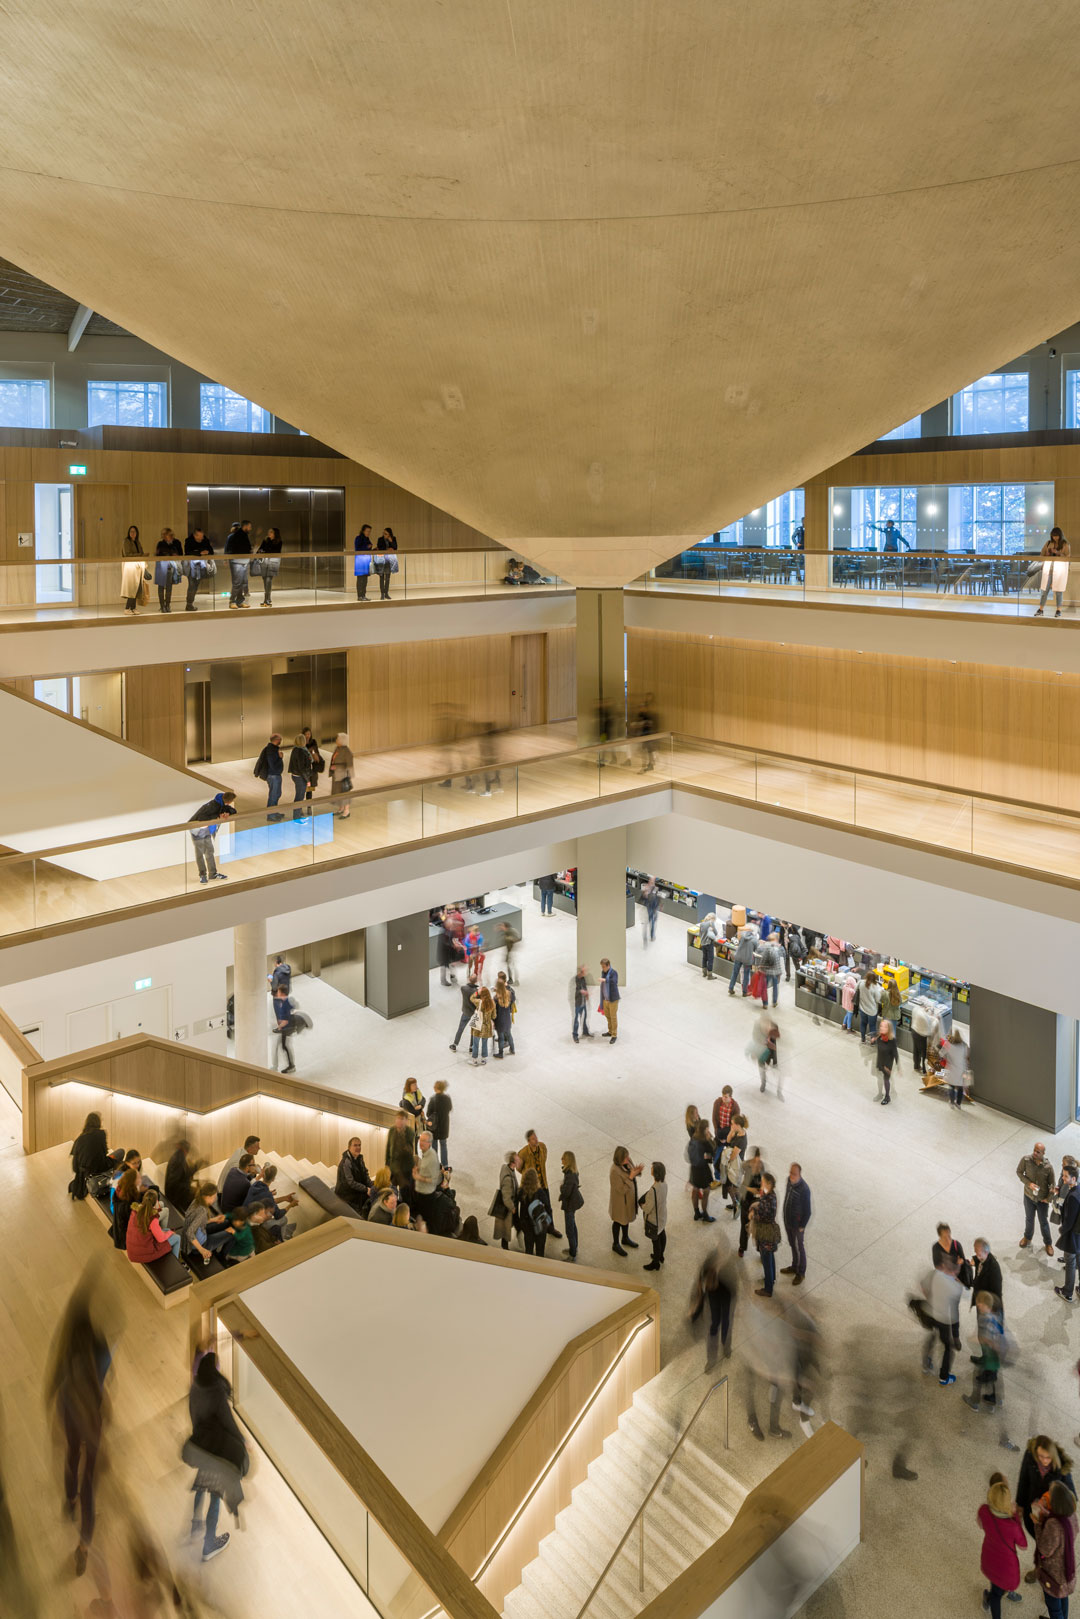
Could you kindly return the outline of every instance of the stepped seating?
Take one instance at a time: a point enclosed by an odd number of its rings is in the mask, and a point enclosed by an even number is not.
[[[155,1260],[133,1267],[164,1308],[169,1308],[179,1303],[192,1283],[192,1270],[170,1252]],[[87,1196],[85,1203],[103,1223],[111,1243],[112,1223],[108,1190],[100,1197]],[[164,1168],[160,1169],[150,1160],[143,1158],[143,1171],[157,1184],[163,1184]],[[162,1197],[168,1209],[170,1230],[178,1230],[183,1216]],[[203,1276],[215,1273],[222,1268],[216,1257],[206,1268],[199,1264],[198,1275]]]
[[[570,1506],[557,1515],[555,1531],[542,1541],[537,1558],[524,1569],[521,1585],[505,1598],[504,1619],[576,1619],[633,1517],[673,1451],[681,1430],[651,1403],[647,1390],[640,1389],[598,1458],[591,1463],[587,1478],[574,1490]],[[585,1619],[631,1619],[726,1532],[746,1492],[691,1436],[681,1448],[660,1489],[651,1499],[645,1517],[645,1589],[639,1589],[639,1536],[636,1528],[591,1602]]]

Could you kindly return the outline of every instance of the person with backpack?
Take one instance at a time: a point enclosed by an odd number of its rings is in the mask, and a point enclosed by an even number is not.
[[[702,920],[699,926],[699,946],[702,958],[702,976],[707,980],[714,979],[715,950],[719,936],[715,913],[709,913]]]
[[[294,1004],[291,999],[287,984],[279,983],[273,994],[272,1000],[275,1029],[280,1039],[280,1049],[286,1057],[287,1065],[281,1072],[291,1074],[295,1069],[293,1055],[289,1042],[289,1038],[293,1031]]]
[[[759,935],[756,927],[752,924],[747,924],[740,936],[732,956],[732,970],[729,982],[729,995],[734,996],[737,982],[741,972],[743,998],[748,997],[751,974],[755,954],[759,941]]]
[[[253,768],[253,775],[266,783],[268,792],[267,808],[271,808],[279,803],[284,769],[284,757],[281,749],[282,737],[276,731],[271,736],[259,755]]]
[[[547,1236],[552,1231],[553,1223],[546,1203],[541,1195],[539,1178],[535,1170],[525,1170],[521,1180],[518,1202],[522,1234],[526,1253],[544,1257]]]
[[[774,932],[764,942],[761,954],[760,969],[764,976],[765,984],[762,995],[763,1007],[767,1006],[768,996],[771,991],[772,1006],[777,1006],[780,976],[784,966],[785,954],[777,936]]]

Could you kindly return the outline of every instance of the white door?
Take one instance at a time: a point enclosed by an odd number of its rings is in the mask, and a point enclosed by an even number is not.
[[[67,1049],[69,1053],[81,1051],[97,1045],[105,1044],[109,1039],[108,1004],[104,1004],[67,1013]]]
[[[170,991],[168,987],[142,991],[113,1002],[110,1008],[110,1038],[117,1039],[136,1034],[144,1034],[168,1038],[170,1034]]]

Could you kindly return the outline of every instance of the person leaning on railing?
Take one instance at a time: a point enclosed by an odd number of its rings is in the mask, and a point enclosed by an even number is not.
[[[235,803],[236,793],[229,790],[218,793],[195,812],[191,818],[193,822],[208,823],[191,833],[200,883],[204,884],[211,880],[226,880],[226,875],[217,871],[214,841],[221,820],[236,815]]]

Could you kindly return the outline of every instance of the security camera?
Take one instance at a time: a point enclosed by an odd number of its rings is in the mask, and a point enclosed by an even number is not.
[[[1057,351],[1055,348],[1051,347],[1048,352],[1050,357],[1056,357]]]

